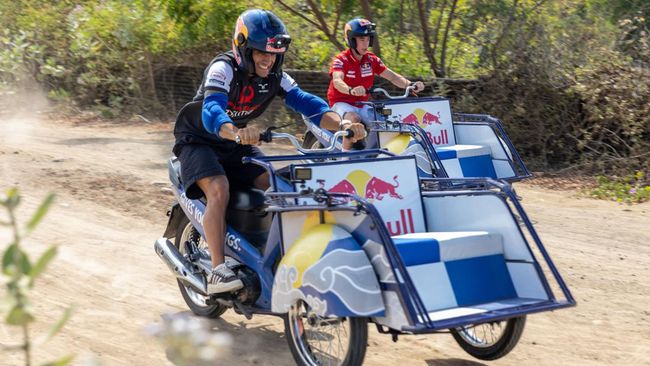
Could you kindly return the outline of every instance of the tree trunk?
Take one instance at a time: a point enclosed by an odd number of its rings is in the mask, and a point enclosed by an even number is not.
[[[434,52],[431,46],[430,35],[428,24],[428,12],[425,5],[423,0],[417,0],[416,2],[417,4],[419,19],[421,27],[422,37],[422,41],[425,53],[426,56],[430,64],[431,69],[437,77],[441,77],[445,75],[440,75],[437,65]]]
[[[358,1],[360,2],[362,9],[364,15],[366,19],[372,22],[373,20],[372,14],[369,2],[369,0],[362,0]],[[374,37],[373,38],[373,53],[377,55],[377,56],[381,58],[381,54],[379,38],[380,37],[376,36]]]

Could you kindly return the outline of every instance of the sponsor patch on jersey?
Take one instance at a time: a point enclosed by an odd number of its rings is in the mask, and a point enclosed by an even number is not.
[[[261,93],[267,93],[269,92],[268,85],[270,84],[266,83],[259,83],[258,86],[258,92]]]
[[[365,77],[372,76],[373,72],[372,71],[372,67],[370,63],[369,62],[361,65],[361,77]]]
[[[343,69],[343,63],[340,59],[336,58],[333,60],[332,67],[334,69]]]
[[[356,72],[352,70],[347,72],[346,77],[351,78],[356,78]]]
[[[208,79],[208,84],[211,85],[219,85],[224,86],[225,84],[225,82],[218,79],[215,79],[212,78]]]
[[[221,71],[214,71],[209,75],[209,79],[211,80],[220,81],[223,83],[227,78],[227,77],[225,73]]]

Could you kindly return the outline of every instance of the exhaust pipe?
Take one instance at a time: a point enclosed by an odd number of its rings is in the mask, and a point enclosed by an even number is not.
[[[207,296],[207,290],[205,282],[201,276],[197,275],[191,271],[192,265],[188,260],[184,258],[175,246],[166,238],[162,237],[156,241],[154,247],[156,252],[161,259],[168,267],[177,278],[194,289],[202,294]]]

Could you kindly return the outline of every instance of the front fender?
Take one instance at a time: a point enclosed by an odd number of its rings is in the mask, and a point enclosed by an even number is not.
[[[352,236],[339,226],[328,224],[321,224],[313,227],[301,235],[291,246],[280,262],[275,275],[272,293],[272,312],[285,313],[299,300],[305,301],[318,316],[359,317],[367,317],[384,316],[385,310],[380,287],[375,272],[364,251]]]

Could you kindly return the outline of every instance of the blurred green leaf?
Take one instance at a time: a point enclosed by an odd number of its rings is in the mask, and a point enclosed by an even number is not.
[[[75,356],[73,355],[68,355],[58,360],[49,362],[40,365],[43,366],[63,366],[68,365],[74,360]]]
[[[6,323],[10,325],[21,326],[33,321],[34,317],[27,311],[25,307],[15,305],[10,311],[6,318]]]
[[[26,234],[29,234],[35,228],[45,215],[49,209],[55,198],[55,195],[52,193],[50,193],[41,204],[40,206],[27,224],[26,229]]]
[[[72,314],[74,309],[73,307],[68,307],[64,312],[60,319],[49,329],[47,333],[39,337],[35,342],[35,343],[39,345],[43,344],[51,339],[55,335],[60,331],[67,322]]]
[[[18,193],[18,189],[14,187],[7,192],[7,196],[4,202],[4,205],[10,209],[10,210],[16,207],[17,207],[20,202],[20,196]]]
[[[4,274],[8,276],[13,275],[13,271],[15,267],[15,252],[19,249],[17,245],[13,243],[5,250],[2,261],[2,269]]]
[[[29,273],[30,281],[30,288],[32,285],[36,278],[44,271],[51,260],[56,256],[57,252],[57,247],[52,246],[46,250],[37,261],[31,269]]]

